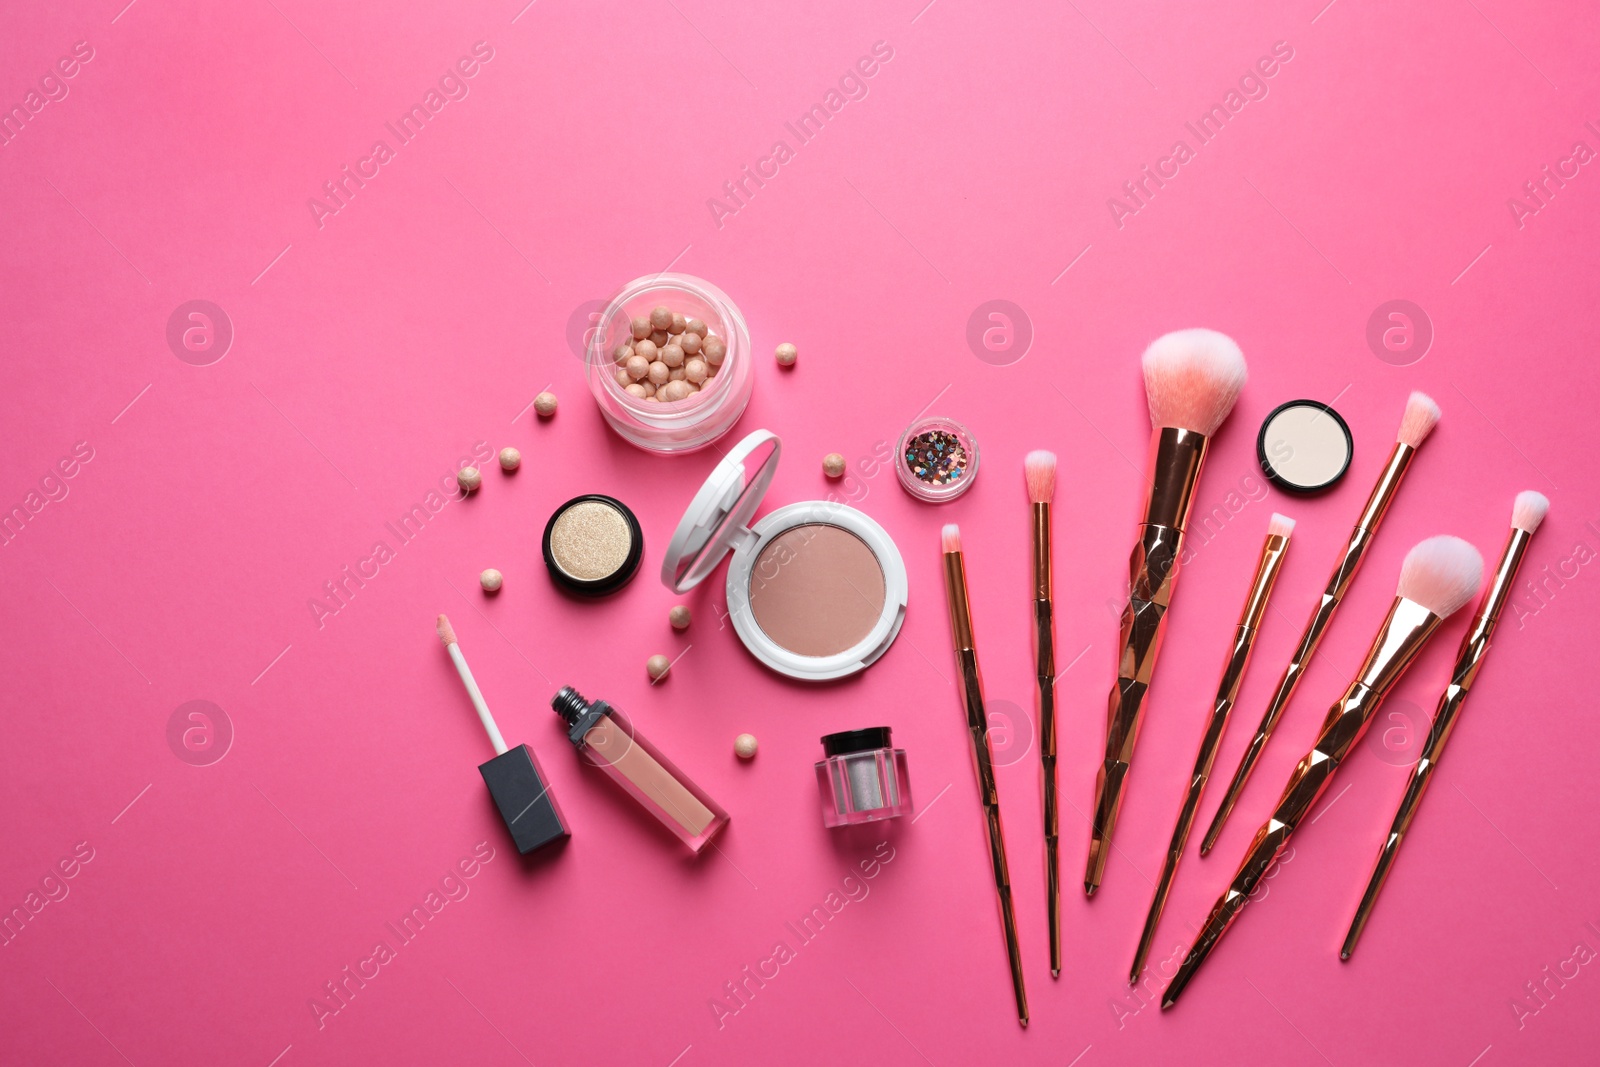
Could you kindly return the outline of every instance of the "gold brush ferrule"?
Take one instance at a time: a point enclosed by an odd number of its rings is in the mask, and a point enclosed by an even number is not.
[[[1254,630],[1259,628],[1273,587],[1281,567],[1288,545],[1288,537],[1270,533],[1265,539],[1252,585],[1241,611],[1239,626]]]
[[[962,552],[947,552],[943,554],[944,575],[951,620],[953,647],[957,650],[974,648],[974,641],[963,556]]]
[[[1032,535],[1031,544],[1032,554],[1033,599],[1038,600],[1050,600],[1052,596],[1052,563],[1051,554],[1052,536],[1051,503],[1047,501],[1032,503]]]
[[[1208,437],[1191,430],[1171,427],[1158,427],[1153,432],[1146,475],[1148,485],[1143,523],[1185,530],[1194,501],[1195,490],[1207,451]]]

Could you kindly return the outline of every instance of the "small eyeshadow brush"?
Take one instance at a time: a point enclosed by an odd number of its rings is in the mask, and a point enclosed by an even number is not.
[[[1052,561],[1053,553],[1052,506],[1056,483],[1057,456],[1052,452],[1040,450],[1028,453],[1025,458],[1025,481],[1031,506],[1031,547],[1034,636],[1041,762],[1043,775],[1043,810],[1047,892],[1047,913],[1051,977],[1059,977],[1062,964],[1060,916],[1058,775],[1057,766],[1056,675]]]
[[[1548,513],[1549,499],[1532,490],[1519,493],[1514,502],[1510,533],[1477,615],[1464,635],[1447,689],[1441,695],[1424,751],[1413,768],[1392,823],[1383,842],[1340,953],[1342,961],[1350,958],[1376,903],[1475,680],[1487,656],[1499,618],[1511,595],[1511,588],[1532,536]]]

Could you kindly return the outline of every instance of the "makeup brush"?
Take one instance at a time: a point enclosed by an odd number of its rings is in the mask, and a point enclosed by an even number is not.
[[[959,527],[951,523],[942,528],[943,570],[962,700],[984,814],[993,876],[997,892],[1019,1024],[1027,1027],[1028,1013],[1012,894],[1002,830],[997,784],[993,767],[993,756],[987,729],[987,718],[973,632]]]
[[[466,691],[497,754],[495,758],[480,765],[479,769],[500,814],[520,853],[524,854],[571,834],[533,752],[524,744],[509,749],[465,659],[450,621],[442,614],[437,617],[436,632],[446,648]]]
[[[1216,901],[1196,941],[1164,993],[1162,1008],[1171,1008],[1248,901],[1254,889],[1287,844],[1289,838],[1326,789],[1341,764],[1364,733],[1379,706],[1443,620],[1467,604],[1482,582],[1483,561],[1477,549],[1457,537],[1437,536],[1423,541],[1410,550],[1401,568],[1396,597],[1354,681],[1328,711],[1314,745],[1291,774],[1273,812],[1256,833],[1230,885]]]
[[[1500,615],[1511,596],[1512,585],[1532,537],[1548,512],[1549,500],[1537,491],[1522,491],[1514,500],[1510,533],[1480,607],[1461,643],[1448,686],[1440,698],[1424,751],[1413,769],[1387,835],[1378,852],[1377,859],[1340,952],[1341,960],[1349,960],[1374,907],[1473,684],[1487,656]]]
[[[1031,557],[1032,563],[1035,653],[1041,761],[1043,774],[1043,808],[1047,890],[1047,915],[1052,978],[1059,977],[1061,966],[1058,781],[1057,764],[1055,631],[1052,584],[1052,503],[1055,491],[1057,456],[1051,452],[1038,449],[1025,455],[1025,482],[1031,506],[1032,522]]]
[[[1200,854],[1206,856],[1215,845],[1271,735],[1328,628],[1402,482],[1416,452],[1442,416],[1437,403],[1421,392],[1412,392],[1408,399],[1394,446],[1338,560],[1317,605],[1308,620],[1293,655],[1241,760],[1201,845]]]
[[[1235,341],[1220,333],[1202,328],[1172,332],[1154,341],[1143,355],[1142,363],[1152,426],[1144,511],[1131,557],[1128,600],[1121,614],[1117,680],[1109,695],[1105,757],[1097,774],[1095,802],[1084,885],[1087,895],[1093,895],[1103,878],[1139,728],[1142,708],[1152,678],[1179,567],[1183,538],[1210,439],[1232,409],[1248,375],[1244,359]]]
[[[1235,630],[1231,651],[1222,671],[1211,714],[1200,742],[1200,746],[1134,958],[1129,981],[1136,984],[1148,958],[1148,954],[1183,853],[1231,711],[1238,695],[1264,613],[1283,561],[1296,522],[1276,512],[1271,517],[1254,576]]]

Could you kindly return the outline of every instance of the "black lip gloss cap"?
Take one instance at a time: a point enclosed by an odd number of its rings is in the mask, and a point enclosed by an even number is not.
[[[519,853],[526,854],[570,834],[557,803],[531,750],[524,744],[512,748],[478,767]]]

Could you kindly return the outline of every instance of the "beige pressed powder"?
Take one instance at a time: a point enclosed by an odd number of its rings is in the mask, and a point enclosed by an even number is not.
[[[839,527],[819,522],[794,527],[775,536],[760,552],[752,567],[749,586],[751,612],[757,624],[777,645],[796,654],[819,657],[835,655],[854,647],[868,636],[883,614],[886,593],[883,569],[873,551],[860,537]]]

